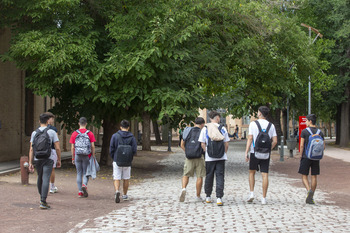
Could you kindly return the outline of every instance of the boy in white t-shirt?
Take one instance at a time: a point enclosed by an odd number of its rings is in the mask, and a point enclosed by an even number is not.
[[[256,158],[256,141],[259,134],[259,126],[262,131],[266,131],[271,141],[271,151],[277,144],[277,134],[274,125],[266,120],[269,113],[269,108],[265,106],[261,106],[258,110],[258,120],[250,123],[248,137],[245,154],[247,163],[249,160],[249,175],[250,195],[247,201],[248,203],[252,203],[254,199],[255,174],[260,168],[262,176],[263,196],[261,200],[261,204],[266,204],[266,197],[268,186],[268,175],[270,160],[270,153],[267,158]]]

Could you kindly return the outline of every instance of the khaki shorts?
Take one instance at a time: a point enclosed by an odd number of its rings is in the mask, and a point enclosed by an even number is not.
[[[202,158],[194,159],[188,159],[186,158],[184,166],[184,172],[183,176],[193,177],[195,172],[197,177],[205,177],[206,173],[205,166],[205,162],[203,156]]]

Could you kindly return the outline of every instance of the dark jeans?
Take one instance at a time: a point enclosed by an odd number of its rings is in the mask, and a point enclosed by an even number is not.
[[[34,162],[38,175],[37,183],[38,191],[41,197],[41,201],[42,201],[46,202],[47,194],[48,196],[50,178],[53,167],[54,161],[51,159],[40,159],[42,160],[37,160]]]
[[[216,176],[216,197],[221,199],[224,195],[224,191],[223,193],[224,187],[224,182],[225,164],[225,160],[220,160],[218,161],[214,161],[206,162],[206,171],[205,188],[205,192],[207,197],[211,196],[212,191],[213,187],[214,173]]]

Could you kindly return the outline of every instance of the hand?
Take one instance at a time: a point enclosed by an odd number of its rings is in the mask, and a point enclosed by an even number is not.
[[[250,158],[249,157],[249,153],[246,153],[245,159],[246,157],[246,162],[249,162]]]
[[[56,164],[56,168],[60,168],[61,166],[61,160],[58,160]]]
[[[29,164],[29,165],[28,169],[30,173],[33,173],[34,172],[34,168],[33,164]]]
[[[72,164],[75,165],[75,160],[72,160]]]

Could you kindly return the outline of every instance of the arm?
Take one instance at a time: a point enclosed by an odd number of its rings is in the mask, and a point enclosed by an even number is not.
[[[94,142],[91,142],[91,150],[92,156],[95,156],[95,147]]]
[[[110,142],[110,156],[113,160],[114,158],[115,147],[114,140],[115,142],[114,138],[114,135],[113,135]]]
[[[245,154],[246,158],[246,162],[250,161],[249,160],[249,153],[251,145],[253,141],[253,135],[248,135],[248,139],[247,141]]]
[[[72,164],[75,164],[75,148],[74,144],[71,144],[71,148],[72,160]]]
[[[201,145],[204,152],[206,151],[206,143],[202,142],[201,141]]]
[[[29,158],[29,171],[32,172],[34,171],[33,160],[33,150],[32,143],[30,143]]]
[[[56,141],[54,144],[55,149],[57,154],[57,162],[56,167],[59,168],[61,167],[61,153],[59,141]]]
[[[271,150],[277,145],[277,136],[274,136],[272,139],[272,143]]]
[[[184,152],[185,150],[185,143],[183,139],[181,142],[181,147],[183,150]]]
[[[302,157],[304,150],[304,145],[305,139],[304,138],[300,138],[300,153],[301,157]]]
[[[227,153],[229,145],[229,142],[226,142],[224,143],[225,147],[225,153]]]

